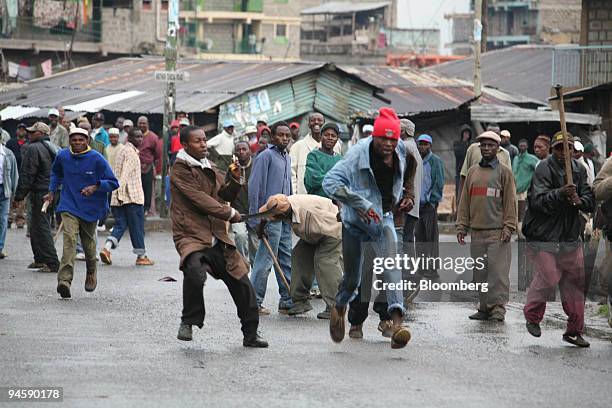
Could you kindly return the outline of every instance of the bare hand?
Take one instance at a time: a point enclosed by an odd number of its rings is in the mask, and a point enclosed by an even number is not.
[[[406,197],[401,200],[399,206],[399,210],[402,212],[409,212],[413,209],[414,205],[414,203],[412,199]]]
[[[256,233],[258,238],[261,239],[266,236],[265,230],[266,220],[262,220],[257,226],[255,230]]]
[[[568,184],[560,188],[560,192],[564,197],[569,198],[573,195],[576,194],[577,194],[576,187],[576,186],[572,184]]]
[[[577,193],[574,193],[573,195],[569,197],[569,200],[572,205],[577,206],[581,205],[581,201],[580,198]]]
[[[241,176],[241,167],[237,161],[234,161],[228,166],[228,170],[232,176],[235,180],[240,180]]]
[[[510,242],[511,236],[512,234],[508,231],[506,229],[502,229],[500,237],[500,241],[503,242]]]
[[[464,245],[466,244],[465,240],[466,234],[462,232],[458,232],[460,233],[457,233],[457,240],[460,245]]]
[[[372,208],[370,208],[365,215],[375,223],[379,223],[381,220],[381,219],[377,212]]]
[[[52,204],[54,200],[54,192],[48,192],[47,194],[43,196],[43,201],[45,202],[49,202],[47,203]]]
[[[98,185],[91,185],[86,187],[85,187],[81,190],[81,194],[87,197],[92,195],[92,194],[98,190]]]
[[[228,221],[231,223],[237,223],[242,222],[242,218],[243,218],[241,214],[237,212],[233,215],[233,217]]]

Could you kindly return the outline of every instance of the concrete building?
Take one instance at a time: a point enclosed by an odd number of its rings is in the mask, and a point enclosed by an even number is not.
[[[580,40],[581,6],[581,0],[487,0],[487,49],[489,50],[524,44],[578,44]],[[456,55],[469,55],[471,51],[469,45],[473,29],[473,20],[474,0],[471,0],[471,7],[472,13],[452,14],[444,17],[452,21],[453,27],[453,41],[448,45]]]

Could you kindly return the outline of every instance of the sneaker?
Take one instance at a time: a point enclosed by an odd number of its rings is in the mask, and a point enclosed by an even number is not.
[[[330,319],[330,310],[331,310],[328,305],[325,310],[317,314],[317,319],[328,320]]]
[[[85,290],[88,292],[92,292],[96,289],[97,285],[97,275],[96,271],[91,271],[93,272],[87,272],[86,275],[85,286]]]
[[[311,289],[310,294],[310,295],[312,298],[316,298],[321,299],[322,297],[321,293],[318,287]]]
[[[101,252],[99,254],[100,258],[103,263],[108,265],[112,265],[111,253],[108,249],[104,248],[103,248]]]
[[[335,306],[331,308],[330,317],[330,324],[329,328],[331,337],[334,342],[339,343],[343,340],[345,333],[345,319],[346,307]]]
[[[381,332],[382,336],[387,338],[391,338],[393,333],[393,322],[390,320],[381,320],[378,326],[378,330]]]
[[[153,266],[155,263],[146,256],[141,256],[137,258],[136,263],[137,266]]]
[[[411,339],[411,334],[407,327],[400,325],[393,325],[393,333],[391,337],[391,349],[397,349],[404,348]]]
[[[105,232],[106,230],[106,226],[104,225],[100,226],[97,226],[96,228],[98,232]]]
[[[490,320],[498,322],[504,322],[505,318],[505,317],[503,314],[499,313],[492,313],[491,315],[490,313],[489,320]]]
[[[262,306],[259,306],[258,310],[258,314],[261,316],[266,316],[271,314],[271,311],[268,309]]]
[[[260,348],[266,348],[269,346],[268,342],[257,333],[253,335],[249,336],[245,336],[243,340],[243,346],[245,347]]]
[[[69,298],[71,297],[70,288],[70,283],[66,281],[59,281],[57,287],[57,291],[63,299],[64,298]]]
[[[0,259],[3,259],[7,257],[7,254],[2,250],[0,250]]]
[[[58,271],[58,269],[52,268],[49,266],[45,264],[43,264],[43,266],[37,270],[38,272],[45,273],[57,273]]]
[[[581,347],[586,348],[590,346],[590,343],[583,338],[580,334],[572,335],[564,334],[562,338],[565,342],[572,344],[578,347]]]
[[[300,304],[295,304],[292,308],[287,311],[287,314],[293,316],[297,315],[304,314],[312,310],[313,308],[310,303],[298,303]],[[279,308],[280,310],[280,305]]]
[[[191,341],[192,339],[192,326],[188,324],[181,323],[178,330],[177,339],[184,341]]]
[[[86,259],[84,252],[77,252],[75,258],[77,260],[81,261],[85,261]]]
[[[536,337],[540,337],[541,335],[541,330],[540,325],[536,323],[532,323],[528,321],[526,323],[526,327],[528,331],[532,336]]]
[[[479,320],[481,321],[488,320],[490,316],[489,313],[483,312],[479,310],[477,312],[473,314],[468,316],[470,320]]]
[[[43,263],[32,262],[32,263],[28,265],[27,269],[30,270],[39,270],[47,265]]]
[[[362,339],[363,337],[362,324],[358,324],[360,325],[351,325],[350,329],[349,330],[349,337],[353,339]]]

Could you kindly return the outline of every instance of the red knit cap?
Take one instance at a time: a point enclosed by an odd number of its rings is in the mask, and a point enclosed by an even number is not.
[[[400,122],[397,116],[395,111],[391,108],[381,108],[379,111],[379,115],[376,119],[374,123],[374,129],[372,135],[374,137],[383,137],[398,140],[400,139]]]

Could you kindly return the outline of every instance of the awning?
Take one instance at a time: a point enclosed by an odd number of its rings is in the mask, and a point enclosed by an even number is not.
[[[391,2],[373,2],[352,4],[352,2],[330,2],[321,5],[305,9],[300,12],[300,14],[305,15],[328,14],[346,14],[374,10],[390,6]]]
[[[138,91],[127,91],[94,99],[84,102],[73,105],[68,105],[64,107],[69,110],[74,111],[97,112],[103,109],[107,106],[138,96],[142,95],[146,92]]]
[[[37,111],[41,108],[37,107],[27,107],[19,105],[15,106],[8,106],[0,111],[0,118],[4,121],[8,120],[13,119],[17,120],[27,116],[32,113]]]
[[[560,122],[559,111],[528,109],[516,107],[495,105],[486,104],[486,105],[473,104],[470,107],[472,121],[505,123],[512,122]],[[592,114],[566,113],[566,122],[574,124],[596,126],[602,123],[601,116]]]

